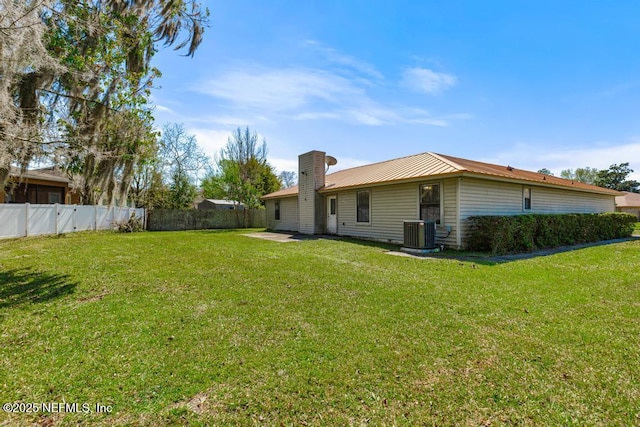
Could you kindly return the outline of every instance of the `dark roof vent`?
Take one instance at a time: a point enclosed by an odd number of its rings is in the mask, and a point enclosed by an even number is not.
[[[509,171],[513,171],[513,167],[509,166],[507,166],[507,170]]]

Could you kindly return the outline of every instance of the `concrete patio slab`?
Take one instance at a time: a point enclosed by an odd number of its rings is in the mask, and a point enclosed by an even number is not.
[[[264,232],[259,232],[257,233],[251,233],[243,234],[243,236],[262,239],[272,241],[283,243],[294,242],[298,242],[308,240],[315,240],[322,239],[337,240],[340,238],[337,236],[321,235],[305,235],[297,233]]]

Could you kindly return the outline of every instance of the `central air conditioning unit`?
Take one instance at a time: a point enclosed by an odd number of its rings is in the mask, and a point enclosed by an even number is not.
[[[436,223],[433,221],[412,220],[408,221],[404,221],[404,247],[415,249],[431,249],[436,248],[435,238],[436,230]]]

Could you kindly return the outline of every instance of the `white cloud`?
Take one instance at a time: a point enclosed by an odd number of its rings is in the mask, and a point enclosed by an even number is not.
[[[230,73],[214,78],[211,84],[205,85],[202,90],[211,95],[228,101],[238,109],[250,108],[273,113],[285,114],[287,118],[297,120],[338,120],[373,126],[403,121],[397,113],[388,108],[381,106],[367,95],[364,89],[353,82],[336,74],[320,70],[304,69],[265,69],[259,72],[249,73],[245,71]],[[318,105],[326,107],[319,111],[308,111]]]
[[[298,172],[298,153],[290,158],[277,158],[269,157],[268,162],[275,168],[278,173],[285,171],[292,171],[296,173]]]
[[[175,114],[175,113],[171,108],[161,105],[156,105],[155,108],[158,112],[159,111],[171,114]]]
[[[269,157],[269,163],[277,170],[277,174],[283,171],[292,171],[298,174],[298,155],[301,153],[292,153],[290,158],[275,158]],[[337,157],[338,163],[328,169],[327,174],[350,168],[364,165],[372,163],[371,161],[344,157]],[[333,155],[329,151],[327,155]]]
[[[628,143],[599,145],[577,149],[564,149],[556,147],[542,149],[538,146],[523,143],[517,144],[515,148],[489,159],[485,161],[501,164],[509,164],[515,167],[528,170],[538,170],[542,168],[548,168],[558,177],[562,170],[589,167],[600,169],[607,169],[613,164],[629,162],[634,172],[630,179],[640,180],[640,142],[633,141]]]
[[[333,119],[340,119],[341,115],[337,112],[305,112],[307,113],[302,113],[291,116],[291,119],[298,120],[310,120]]]
[[[343,66],[369,78],[376,80],[383,80],[384,78],[383,74],[378,71],[373,65],[349,55],[340,52],[335,49],[328,47],[317,41],[313,40],[307,40],[306,45],[311,46],[331,63]]]
[[[352,84],[346,78],[321,70],[288,68],[290,69],[265,69],[254,71],[239,70],[218,76],[201,86],[199,90],[205,93],[228,101],[236,106],[269,109],[273,111],[284,111],[302,108],[313,100],[318,100],[334,103],[349,95],[353,96],[361,94],[362,90]]]
[[[227,130],[210,129],[202,128],[190,128],[186,131],[195,136],[198,144],[208,156],[212,157],[215,155],[226,145],[231,132]]]
[[[253,118],[249,117],[236,116],[228,115],[205,115],[207,116],[193,117],[189,118],[189,122],[196,123],[215,124],[220,125],[231,128],[248,126],[262,120],[262,118],[254,116]]]
[[[471,120],[475,118],[476,117],[472,114],[468,113],[452,113],[454,114],[449,114],[443,117],[446,119],[455,120]]]
[[[443,127],[448,126],[452,120],[469,119],[470,114],[462,114],[437,117],[422,109],[385,102],[375,95],[372,81],[381,81],[385,77],[371,65],[323,46],[316,41],[306,41],[307,45],[314,46],[315,52],[319,52],[329,60],[331,66],[324,69],[304,67],[272,68],[247,64],[214,76],[209,81],[196,85],[195,90],[221,100],[219,104],[229,112],[225,117],[213,118],[212,122],[229,125],[236,116],[259,118],[265,121],[276,122],[284,120],[308,120],[341,121],[351,124],[370,126],[392,125],[404,123]],[[455,76],[421,68],[410,68],[405,73],[404,83],[414,90],[431,93],[443,90],[455,84]],[[351,72],[345,72],[345,68],[336,68],[335,64],[348,67]]]
[[[390,116],[381,110],[371,109],[352,109],[346,111],[343,117],[348,120],[360,124],[371,126],[378,126],[389,123],[388,116]]]
[[[370,126],[378,126],[382,125],[403,123],[412,124],[421,124],[439,127],[446,127],[450,125],[452,120],[468,120],[473,118],[473,115],[465,113],[451,114],[440,117],[434,117],[428,111],[416,108],[394,107],[385,108],[369,100],[358,105],[353,105],[352,108],[333,111],[323,111],[309,112],[292,115],[289,118],[293,120],[337,120]]]
[[[421,92],[429,94],[437,93],[447,89],[455,85],[458,79],[453,75],[444,73],[439,73],[427,68],[416,68],[410,68],[405,70],[401,81],[401,85],[417,92]]]

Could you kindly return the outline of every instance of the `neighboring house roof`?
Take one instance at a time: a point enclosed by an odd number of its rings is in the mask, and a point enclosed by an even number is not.
[[[229,200],[219,199],[206,199],[202,200],[205,201],[216,204],[217,205],[233,205],[237,203],[240,205],[243,205],[243,203],[241,203]]]
[[[558,187],[587,192],[602,194],[619,195],[620,192],[579,182],[510,167],[480,162],[449,156],[427,152],[414,155],[358,167],[343,170],[327,175],[325,179],[325,186],[317,190],[322,193],[345,189],[400,182],[413,181],[426,178],[464,176],[474,176],[492,180],[528,182],[551,187]],[[298,187],[296,186],[266,195],[264,199],[289,197],[297,195]]]
[[[15,167],[11,167],[9,174],[10,176],[23,180],[35,179],[56,182],[67,183],[71,182],[69,178],[63,172],[58,169],[52,167],[48,168],[44,168],[31,170],[27,170],[21,173],[20,169]]]
[[[617,196],[615,202],[617,207],[640,207],[640,194],[638,193],[624,192],[625,195]]]

